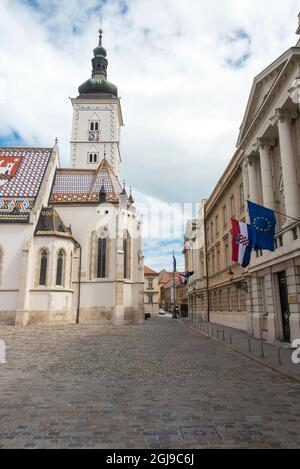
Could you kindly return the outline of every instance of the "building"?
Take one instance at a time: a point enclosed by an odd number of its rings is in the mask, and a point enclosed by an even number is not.
[[[102,45],[102,30],[100,32],[99,44],[94,50],[92,77],[79,87],[79,96],[71,101],[73,108],[73,119],[69,168],[61,168],[57,142],[53,148],[0,148],[0,324],[22,325],[88,322],[123,324],[144,322],[144,272],[141,236],[142,224],[136,214],[132,196],[120,182],[120,134],[123,123],[121,107],[117,87],[107,80],[107,51]]]
[[[236,151],[225,171],[205,205],[205,210],[193,224],[205,223],[205,254],[207,269],[207,289],[208,295],[207,316],[210,321],[246,330],[255,337],[267,340],[280,340],[289,342],[300,337],[300,119],[299,115],[300,89],[300,39],[296,45],[288,50],[257,76],[254,80],[238,139]],[[247,199],[276,211],[277,225],[276,229],[275,252],[261,251],[253,252],[250,266],[246,270],[232,263],[231,234],[230,218],[234,218],[248,222]],[[199,261],[199,253],[187,254],[193,247],[194,232],[199,237],[198,232],[187,225],[185,245],[187,267],[195,255]],[[193,309],[194,313],[201,317],[205,316],[205,308],[201,304]],[[200,273],[196,278],[205,280],[205,275]],[[300,16],[297,34],[300,34]]]
[[[174,297],[176,300],[176,305],[179,306],[182,304],[185,304],[185,290],[186,290],[185,286],[181,284],[180,277],[185,274],[179,272],[173,273],[164,270],[160,272],[159,277],[160,302],[161,307],[168,311],[172,312],[174,308]]]
[[[144,269],[144,277],[145,281],[144,288],[144,303],[145,313],[151,314],[151,316],[158,316],[159,312],[159,288],[158,283],[159,273],[145,266]]]
[[[206,259],[205,238],[204,217],[206,200],[202,200],[197,209],[197,219],[189,220],[186,225],[185,234],[183,254],[185,259],[185,268],[186,272],[194,272],[193,276],[189,279],[186,290],[187,294],[188,310],[188,314],[191,319],[208,320],[207,281],[206,268],[207,270]]]

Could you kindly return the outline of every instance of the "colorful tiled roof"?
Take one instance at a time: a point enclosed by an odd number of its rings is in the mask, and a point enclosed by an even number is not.
[[[99,193],[103,185],[107,194],[106,198],[107,202],[118,202],[120,193],[122,192],[122,187],[116,175],[106,159],[103,159],[96,170],[74,169],[57,169],[55,180],[50,199],[50,204],[83,203],[99,202]]]
[[[158,277],[159,273],[153,270],[146,266],[144,266],[144,274],[147,275],[157,275]]]
[[[71,228],[66,227],[64,223],[61,218],[53,207],[44,207],[41,211],[35,232],[35,236],[56,236],[65,238],[69,238],[73,239]]]
[[[41,185],[50,157],[52,152],[52,148],[28,148],[20,147],[16,148],[8,147],[0,147],[0,222],[29,222],[29,214],[33,207]]]

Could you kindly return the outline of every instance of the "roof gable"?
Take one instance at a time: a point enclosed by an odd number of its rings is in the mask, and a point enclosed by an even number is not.
[[[57,169],[53,188],[51,193],[50,200],[50,204],[63,203],[92,203],[99,202],[99,194],[102,186],[104,186],[107,196],[106,198],[107,202],[119,202],[119,195],[122,191],[122,187],[118,178],[106,159],[103,159],[96,170],[72,169]]]
[[[73,239],[71,229],[66,227],[66,226],[59,215],[54,208],[50,207],[46,207],[41,210],[38,222],[36,228],[35,232],[35,236],[56,236],[60,237]]]
[[[291,50],[290,49],[254,79],[244,116],[240,129],[237,145],[239,145],[245,136],[261,107],[270,93],[286,65],[290,57]]]

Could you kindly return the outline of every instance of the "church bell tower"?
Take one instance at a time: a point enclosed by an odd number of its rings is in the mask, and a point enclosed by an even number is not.
[[[123,122],[121,107],[117,87],[107,80],[107,69],[108,65],[107,52],[102,43],[103,30],[99,30],[99,45],[94,50],[94,56],[92,60],[92,76],[84,83],[79,88],[79,94],[77,98],[71,100],[73,107],[73,117],[71,143],[70,167],[80,169],[96,169],[105,157],[113,169],[116,175],[119,175],[119,166],[121,161],[120,148],[120,132]]]

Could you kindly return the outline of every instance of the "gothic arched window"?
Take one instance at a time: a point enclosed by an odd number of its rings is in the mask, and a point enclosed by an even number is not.
[[[128,232],[126,232],[123,241],[124,261],[124,278],[126,279],[130,279],[131,273],[130,265],[131,255],[131,240]]]
[[[64,282],[64,276],[65,258],[65,254],[64,250],[61,249],[58,254],[57,259],[56,279],[56,286],[63,286]]]
[[[48,253],[46,249],[45,249],[41,251],[40,260],[40,266],[39,281],[39,285],[42,286],[46,286],[47,282],[47,273],[48,257]]]
[[[0,285],[1,283],[2,277],[3,265],[4,257],[3,250],[0,245]]]
[[[90,125],[90,130],[93,131],[94,129],[94,122],[91,122]]]
[[[98,247],[97,268],[97,278],[105,278],[106,276],[106,270],[107,246],[107,242],[106,238],[99,238],[98,241]]]

